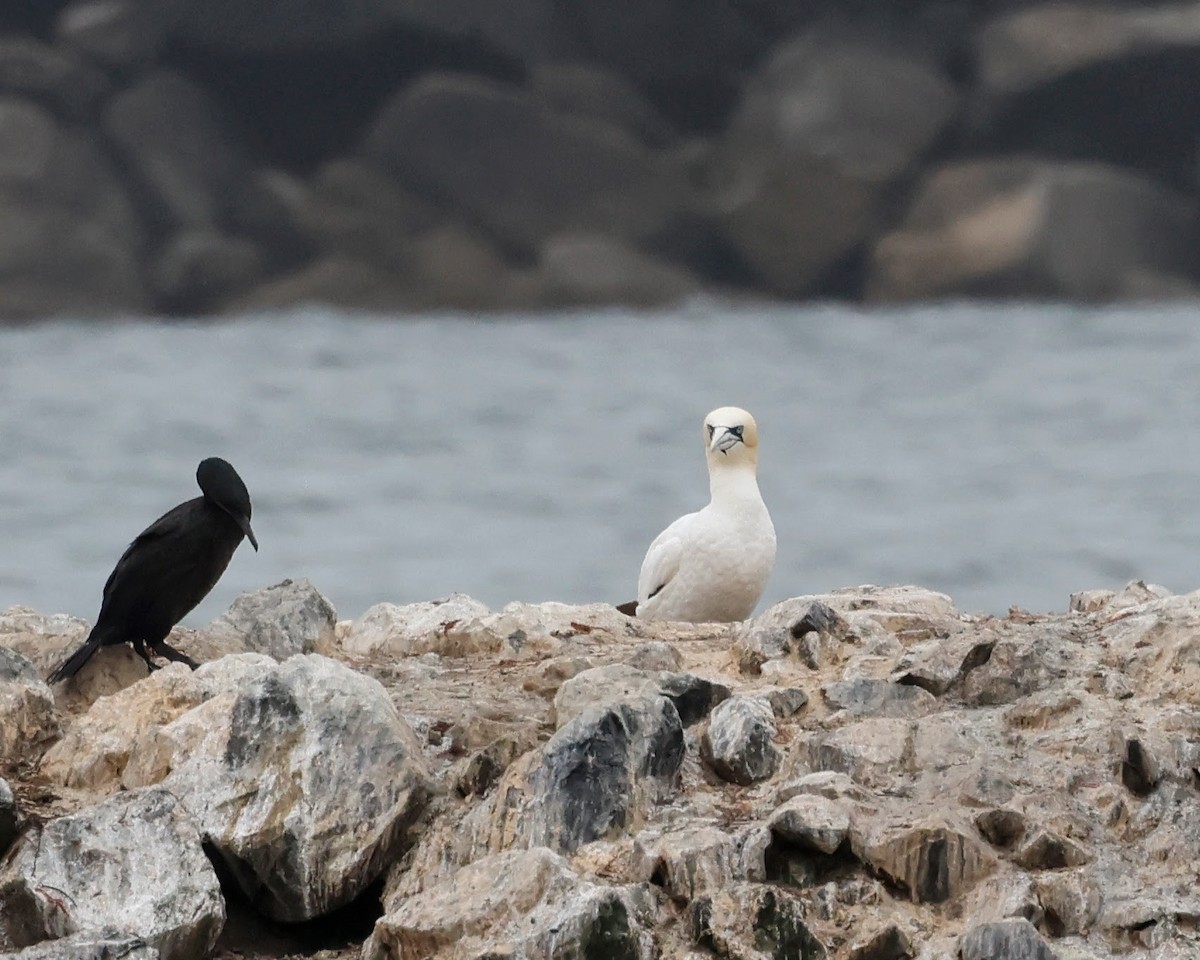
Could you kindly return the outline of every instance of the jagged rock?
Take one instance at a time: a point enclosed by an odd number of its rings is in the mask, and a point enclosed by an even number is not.
[[[44,108],[24,98],[0,94],[0,254],[0,315],[10,320],[69,313],[83,316],[144,309],[148,301],[138,259],[143,234],[124,184],[93,137],[74,125],[62,125]]]
[[[736,696],[722,702],[712,713],[702,743],[702,752],[705,760],[719,776],[732,783],[747,785],[771,776],[778,770],[781,754],[771,741],[776,732],[774,712],[765,697]]]
[[[1112,669],[1129,684],[1131,695],[1170,698],[1194,707],[1200,703],[1200,613],[1200,591],[1188,594],[1149,599],[1120,611],[1101,627],[1101,637],[1106,646],[1102,664]]]
[[[154,788],[115,795],[93,808],[52,821],[19,841],[0,872],[0,936],[21,947],[47,938],[114,927],[144,939],[165,960],[181,960],[208,955],[215,944],[226,918],[216,874],[204,853],[196,826],[176,797],[166,790]]]
[[[961,631],[947,637],[928,640],[907,650],[898,663],[893,678],[896,682],[920,687],[937,697],[941,696],[953,685],[989,659],[998,637],[977,632]]]
[[[734,658],[744,673],[759,673],[766,663],[798,650],[807,637],[814,633],[834,647],[856,645],[866,648],[872,643],[895,641],[908,645],[947,635],[960,625],[959,615],[950,598],[942,594],[912,586],[880,587],[867,585],[835,591],[829,594],[797,597],[782,601],[747,623],[739,630],[734,643]],[[815,657],[806,658],[809,669],[820,669],[836,657],[827,656]]]
[[[676,647],[666,641],[652,640],[647,642],[639,644],[625,661],[629,666],[646,671],[677,672],[682,664],[682,657]]]
[[[663,695],[674,704],[683,724],[687,726],[707,716],[713,707],[729,696],[728,688],[693,675],[662,671],[651,673],[623,663],[618,663],[584,670],[562,683],[554,697],[554,718],[560,727],[592,705]]]
[[[659,233],[682,211],[687,198],[680,183],[644,147],[609,126],[558,114],[529,94],[482,79],[434,73],[404,87],[382,111],[366,141],[366,153],[401,181],[419,191],[446,199],[463,217],[484,227],[508,247],[533,253],[550,235],[573,231],[598,231],[637,242]],[[462,152],[463,137],[473,144],[472,151]]]
[[[1121,762],[1121,780],[1133,795],[1144,797],[1150,794],[1157,786],[1162,778],[1161,768],[1153,754],[1139,739],[1131,738],[1126,741],[1124,753]]]
[[[141,938],[113,928],[91,930],[52,940],[44,941],[13,953],[0,953],[0,960],[160,960],[160,952]]]
[[[921,823],[911,823],[907,817],[891,822],[885,818],[851,825],[850,840],[853,852],[862,862],[902,888],[915,903],[940,903],[957,898],[995,869],[996,859],[971,833],[937,818]]]
[[[934,708],[936,701],[930,693],[919,687],[863,677],[831,684],[822,689],[822,693],[830,705],[852,716],[863,716],[904,718],[924,715]]]
[[[734,884],[708,898],[697,900],[689,911],[694,938],[727,960],[764,960],[782,958],[798,960],[824,960],[828,955],[826,947],[810,932],[802,903],[782,888],[762,885]]]
[[[781,689],[772,689],[766,693],[767,700],[771,705],[774,713],[777,718],[785,719],[799,712],[808,702],[808,695],[802,690],[798,688],[783,688]]]
[[[12,649],[0,645],[0,764],[35,761],[61,734],[60,722],[51,691],[28,660]]]
[[[1001,957],[1007,960],[1057,960],[1055,953],[1028,920],[1020,918],[978,925],[967,931],[961,938],[959,949],[961,960],[994,960]]]
[[[962,683],[962,697],[970,704],[983,706],[1010,703],[1042,689],[1061,676],[1054,658],[1047,656],[1036,641],[1023,638],[1003,638],[995,644],[986,661],[967,674]]]
[[[69,51],[49,46],[29,37],[5,36],[0,39],[0,92],[30,98],[51,110],[61,119],[73,122],[86,122],[94,119],[104,98],[108,95],[111,85],[105,74],[89,63],[72,55]]]
[[[639,879],[662,887],[669,897],[680,903],[687,903],[704,894],[714,894],[735,880],[750,880],[737,839],[728,831],[709,826],[690,824],[684,827],[666,830],[644,829],[634,839],[634,875]]]
[[[1051,870],[1076,867],[1086,863],[1092,858],[1076,843],[1068,838],[1060,836],[1050,831],[1040,830],[1028,838],[1014,854],[1013,861],[1031,871]]]
[[[914,956],[910,938],[901,928],[894,924],[890,924],[866,940],[852,946],[847,956],[847,960],[903,960]]]
[[[462,868],[445,882],[394,905],[378,922],[363,951],[364,960],[411,956],[439,960],[468,956],[518,956],[534,960],[555,960],[562,957],[618,957],[624,960],[648,960],[657,954],[641,919],[643,895],[636,889],[594,884],[577,876],[563,858],[547,849],[536,848],[487,856]]]
[[[976,826],[982,836],[992,845],[1002,849],[1012,849],[1025,835],[1027,825],[1025,817],[1020,811],[996,808],[982,812],[975,819]]]
[[[881,221],[886,191],[934,141],[957,107],[957,91],[931,60],[869,38],[817,27],[779,46],[749,80],[719,150],[727,181],[716,197],[726,231],[739,253],[773,292],[793,297],[813,290],[823,273],[872,235]],[[820,104],[820,108],[796,109],[796,103]]]
[[[965,296],[1001,297],[1014,294],[1071,300],[1098,301],[1116,298],[1143,273],[1187,277],[1194,273],[1190,254],[1196,239],[1196,207],[1191,199],[1122,169],[1094,164],[1008,158],[949,162],[930,171],[921,184],[901,226],[876,242],[868,266],[867,294],[870,299],[887,301]]]
[[[848,775],[861,785],[874,788],[891,785],[909,772],[908,758],[912,748],[914,733],[909,724],[887,719],[873,719],[860,721],[827,733],[812,737],[807,746],[809,761],[814,769],[842,772]]]
[[[1076,935],[1086,936],[1099,918],[1102,902],[1100,892],[1094,880],[1080,871],[1066,871],[1058,873],[1040,875],[1034,881],[1034,890],[1043,911],[1042,931],[1053,938]]]
[[[833,854],[848,836],[850,821],[848,812],[840,802],[817,795],[800,794],[786,801],[773,812],[768,820],[768,825],[773,833],[786,840],[825,854]]]
[[[298,654],[325,653],[333,649],[336,615],[333,605],[306,579],[289,580],[260,590],[239,595],[227,611],[214,620],[200,635],[193,647],[197,656],[210,657],[205,648],[210,643],[223,653],[260,652],[281,661]]]
[[[174,747],[170,774],[162,784],[180,797],[255,908],[274,919],[294,922],[322,915],[354,899],[410,841],[407,835],[434,788],[416,739],[378,682],[319,655],[296,656],[244,683],[233,696],[213,698],[164,727],[161,735]]]
[[[16,801],[9,783],[0,777],[0,858],[6,852],[18,832],[19,812]]]
[[[841,800],[862,801],[868,799],[869,793],[858,786],[846,773],[830,771],[819,771],[806,774],[782,785],[775,791],[776,804],[784,804],[795,796],[808,795],[823,797],[830,800]]]
[[[225,697],[275,666],[272,660],[262,655],[229,656],[203,665],[194,672],[181,665],[172,665],[146,676],[143,663],[140,680],[116,694],[97,698],[84,715],[42,759],[40,774],[51,782],[77,789],[85,789],[102,794],[158,784],[170,772],[176,748],[168,730],[173,721],[213,697]]]
[[[686,268],[640,251],[617,239],[598,234],[572,233],[553,235],[540,247],[539,272],[545,306],[565,306],[624,305],[636,307],[657,307],[679,302],[696,295],[702,288],[701,281]]]

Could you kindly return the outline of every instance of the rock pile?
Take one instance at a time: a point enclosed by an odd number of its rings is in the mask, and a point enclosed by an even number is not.
[[[46,0],[0,12],[0,321],[54,315],[237,312],[309,302],[391,311],[449,308],[518,309],[616,303],[657,306],[706,292],[774,298],[1056,297],[1089,300],[1192,294],[1198,277],[1193,106],[1200,102],[1200,26],[1191,3],[1070,3],[1032,0],[817,3],[649,0],[633,6],[528,0],[434,3],[417,0],[211,0]]]
[[[236,907],[277,931],[332,916],[349,905],[372,913],[373,925],[321,957],[470,959],[474,957],[775,960],[1106,960],[1120,956],[1180,960],[1200,953],[1195,863],[1200,855],[1200,724],[1197,711],[1200,593],[1178,596],[1145,584],[1075,595],[1066,614],[962,615],[947,596],[913,587],[861,587],[783,601],[744,625],[643,624],[602,605],[513,604],[495,613],[463,595],[411,606],[378,605],[357,621],[340,623],[312,585],[300,580],[244,597],[206,630],[179,632],[179,645],[214,657],[194,673],[179,665],[127,676],[127,651],[106,647],[80,677],[51,692],[38,678],[87,625],[18,608],[0,614],[0,725],[7,782],[0,789],[0,958],[276,956],[264,938],[232,949],[226,916]]]

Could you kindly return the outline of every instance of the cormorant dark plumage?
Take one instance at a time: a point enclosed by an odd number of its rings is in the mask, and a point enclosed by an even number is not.
[[[153,523],[130,544],[117,563],[105,585],[100,613],[87,641],[48,677],[50,684],[75,675],[101,646],[130,642],[152,671],[157,668],[145,647],[170,660],[185,662],[195,670],[197,663],[165,642],[170,630],[206,596],[221,577],[243,537],[247,537],[256,551],[259,547],[250,525],[251,503],[246,486],[233,467],[223,459],[212,457],[200,462],[195,476],[203,495],[176,506]]]

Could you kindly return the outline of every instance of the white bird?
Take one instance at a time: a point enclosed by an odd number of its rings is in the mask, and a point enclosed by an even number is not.
[[[757,484],[758,428],[752,415],[737,407],[723,407],[709,413],[703,422],[711,499],[705,508],[678,518],[653,540],[643,561],[639,577],[636,616],[641,619],[701,622],[730,622],[748,619],[758,602],[773,567],[776,551],[775,530]]]

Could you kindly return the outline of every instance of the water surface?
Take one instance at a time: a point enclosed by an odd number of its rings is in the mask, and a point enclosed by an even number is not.
[[[867,312],[841,307],[730,308],[699,304],[665,313],[604,312],[486,319],[448,316],[386,321],[319,310],[212,325],[59,323],[0,332],[0,608],[17,603],[94,618],[105,578],[128,541],[173,504],[196,495],[194,466],[214,453],[233,461],[250,487],[261,554],[242,545],[223,580],[186,623],[201,624],[224,609],[236,594],[290,577],[308,576],[348,618],[378,601],[409,602],[462,590],[496,607],[510,600],[619,601],[632,598],[644,547],[667,522],[707,501],[700,421],[709,408],[732,403],[752,410],[762,429],[760,484],[777,528],[780,554],[762,605],[790,596],[860,583],[916,583],[946,591],[966,610],[1063,610],[1071,591],[1146,578],[1183,592],[1200,586],[1199,539],[1192,495],[1200,469],[1200,310],[1188,307],[1095,310],[1052,306],[986,307],[953,305]]]

